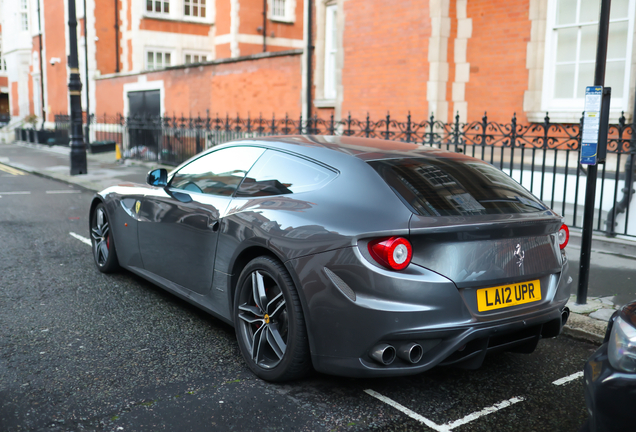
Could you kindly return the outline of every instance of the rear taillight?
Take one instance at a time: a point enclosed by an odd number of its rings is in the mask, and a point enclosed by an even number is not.
[[[380,239],[369,242],[368,247],[371,256],[380,264],[392,270],[401,270],[407,267],[411,261],[412,255],[412,247],[407,239],[400,237],[389,237],[391,238]]]
[[[557,234],[557,238],[559,245],[560,249],[564,249],[567,245],[569,241],[569,229],[566,224],[562,224]]]

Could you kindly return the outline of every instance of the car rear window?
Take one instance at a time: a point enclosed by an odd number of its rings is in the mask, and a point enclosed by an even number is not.
[[[506,174],[489,164],[476,160],[444,158],[405,158],[403,159],[377,160],[368,162],[412,211],[417,214],[425,216],[440,216],[527,213],[547,210],[546,207],[524,188]]]

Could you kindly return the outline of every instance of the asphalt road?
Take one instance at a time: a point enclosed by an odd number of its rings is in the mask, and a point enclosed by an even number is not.
[[[242,361],[231,327],[130,273],[104,275],[95,270],[90,247],[80,239],[88,237],[87,213],[92,193],[48,179],[3,171],[0,165],[0,431],[318,431],[577,431],[586,417],[581,379],[578,374],[595,346],[563,337],[543,341],[532,355],[505,353],[489,357],[481,370],[471,371],[440,367],[414,377],[369,380],[340,378],[317,374],[301,381],[277,385],[256,379]],[[553,382],[568,376],[571,380],[559,385]]]

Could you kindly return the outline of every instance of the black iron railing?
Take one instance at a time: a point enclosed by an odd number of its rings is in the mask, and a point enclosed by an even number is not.
[[[570,226],[581,227],[586,175],[586,168],[579,164],[581,124],[565,124],[551,123],[547,114],[542,123],[520,124],[514,115],[509,123],[490,122],[485,114],[480,121],[461,123],[457,115],[452,123],[439,122],[432,117],[423,121],[414,121],[410,115],[403,121],[392,118],[388,113],[383,119],[373,120],[367,115],[362,121],[348,116],[342,120],[314,118],[246,118],[225,116],[187,117],[155,117],[91,116],[91,142],[113,142],[119,145],[124,158],[148,160],[171,165],[176,165],[205,149],[234,139],[281,135],[338,135],[385,139],[419,144],[464,153],[491,163],[518,181],[533,193],[563,215]],[[622,115],[618,122],[610,126],[607,163],[600,168],[595,229],[604,231],[610,235],[618,234],[636,236],[636,227],[629,224],[630,201],[633,190],[636,144],[633,126]],[[68,133],[68,116],[56,116],[56,127],[60,136]]]

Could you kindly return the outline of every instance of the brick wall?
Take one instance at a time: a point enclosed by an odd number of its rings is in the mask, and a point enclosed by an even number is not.
[[[528,86],[528,71],[526,67],[526,50],[530,37],[531,23],[529,19],[529,0],[509,2],[499,0],[495,1],[468,1],[467,14],[473,21],[472,37],[468,41],[467,60],[470,64],[470,77],[465,89],[468,106],[468,120],[473,121],[480,120],[486,110],[491,121],[509,122],[516,111],[519,121],[527,122],[523,109],[523,95]]]
[[[116,70],[116,57],[115,22],[115,7],[113,1],[95,1],[95,33],[97,38],[96,45],[96,61],[97,69],[103,75],[114,73]],[[120,42],[120,54],[121,52],[121,40]],[[121,5],[120,1],[117,5]],[[122,24],[119,21],[118,25]]]
[[[269,118],[273,113],[282,118],[286,113],[295,119],[300,115],[301,105],[301,55],[288,55],[283,56],[244,60],[189,68],[183,67],[172,68],[168,70],[129,76],[100,79],[96,81],[96,104],[95,111],[98,115],[124,113],[124,84],[135,82],[142,76],[148,82],[163,80],[165,110],[167,115],[206,115],[206,110],[210,109],[210,115],[234,115],[258,117],[260,113]]]
[[[398,2],[370,1],[365,0],[349,0],[344,3],[345,22],[344,37],[344,62],[342,75],[343,93],[342,115],[346,116],[350,111],[353,117],[362,118],[368,113],[375,119],[386,116],[387,110],[395,117],[403,120],[410,111],[415,118],[421,119],[427,117],[427,102],[426,93],[428,77],[428,39],[431,33],[431,25],[427,1],[406,0]]]
[[[148,18],[141,18],[139,30],[146,30],[162,32],[175,33],[193,35],[207,36],[211,26],[208,24],[185,22],[171,21]]]
[[[238,18],[238,34],[242,37],[247,36],[253,38],[249,42],[243,41],[237,45],[241,56],[251,55],[263,52],[263,0],[237,0],[239,5]],[[295,17],[292,22],[284,22],[267,19],[266,28],[267,38],[278,38],[302,40],[303,36],[304,4],[303,0],[296,0]],[[231,7],[230,0],[216,0],[216,36],[228,35],[231,30]],[[231,57],[230,43],[217,45],[216,58],[219,59]],[[294,48],[292,45],[280,46],[269,41],[267,45],[267,52],[275,52],[288,50]]]
[[[55,113],[66,113],[68,110],[68,84],[67,67],[66,44],[65,35],[66,25],[63,0],[48,0],[44,6],[44,17],[43,24],[46,35],[45,41],[47,58],[44,64],[47,83],[45,90],[47,93],[47,121],[54,121],[54,117]],[[53,65],[47,60],[55,57],[59,58],[60,62]]]

